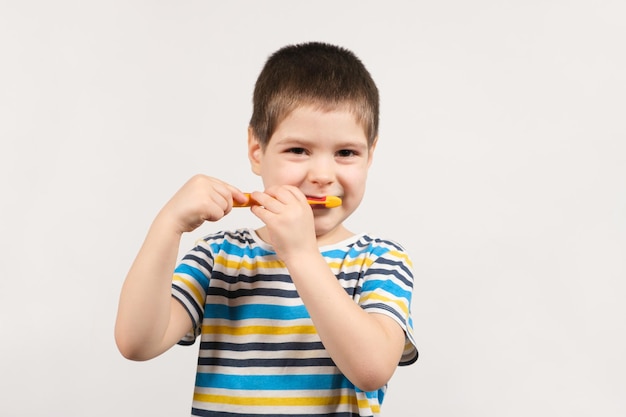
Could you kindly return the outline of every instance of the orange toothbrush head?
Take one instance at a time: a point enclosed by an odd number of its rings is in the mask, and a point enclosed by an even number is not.
[[[338,207],[342,205],[342,199],[336,196],[314,197],[307,196],[307,200],[310,205],[322,205],[326,208],[333,208]]]

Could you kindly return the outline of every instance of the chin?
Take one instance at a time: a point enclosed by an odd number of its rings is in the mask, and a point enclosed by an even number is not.
[[[320,238],[325,239],[330,238],[331,240],[335,240],[334,237],[336,236],[343,235],[344,230],[342,224],[335,221],[331,222],[316,222],[315,229],[316,236],[319,240]]]

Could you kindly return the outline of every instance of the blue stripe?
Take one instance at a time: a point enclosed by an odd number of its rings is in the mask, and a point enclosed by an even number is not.
[[[365,280],[362,287],[362,293],[371,292],[375,292],[380,289],[381,289],[397,297],[406,299],[410,302],[412,296],[412,292],[405,290],[398,286],[390,279],[383,280]]]
[[[361,247],[356,246],[352,246],[348,251],[340,249],[332,249],[321,252],[323,256],[328,258],[332,258],[333,260],[350,259],[350,260],[359,258],[365,254],[368,258],[372,255],[379,257],[390,251],[390,249],[386,247],[382,246],[373,246],[370,245]]]
[[[310,318],[305,306],[303,305],[291,307],[285,306],[262,304],[253,304],[238,306],[230,306],[218,304],[208,304],[205,308],[204,318],[236,320],[255,319],[289,320],[300,319],[306,319]]]
[[[323,251],[322,254],[324,257],[336,259],[345,259],[347,254],[348,253],[344,250],[336,249],[330,249],[332,250]]]
[[[366,276],[377,275],[385,276],[391,278],[392,276],[399,280],[407,286],[412,287],[413,276],[411,272],[405,267],[400,268],[405,272],[405,275],[388,269],[370,267],[366,272]]]
[[[175,268],[174,274],[188,275],[194,278],[205,290],[208,286],[209,282],[208,278],[198,269],[187,264],[181,263]]]
[[[210,244],[212,250],[214,254],[227,253],[228,255],[232,255],[240,257],[247,257],[252,259],[259,257],[265,257],[269,255],[275,255],[275,252],[266,250],[259,246],[251,247],[246,245],[242,247],[227,240],[223,240],[219,244],[215,243]]]
[[[204,388],[217,388],[239,390],[283,390],[287,391],[294,390],[327,390],[345,388],[354,389],[354,385],[349,382],[345,377],[339,374],[321,374],[317,375],[313,374],[295,375],[236,375],[205,373],[198,373],[196,379],[196,386]]]

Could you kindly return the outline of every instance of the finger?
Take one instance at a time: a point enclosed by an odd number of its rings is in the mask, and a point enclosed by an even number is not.
[[[236,201],[243,203],[247,202],[247,194],[242,191],[239,188],[227,183],[223,184],[228,188],[230,195],[230,197]]]
[[[255,201],[257,205],[265,208],[265,209],[275,213],[279,212],[281,208],[284,204],[278,200],[272,195],[266,192],[262,192],[256,191],[251,193],[251,199]]]
[[[292,197],[296,200],[302,203],[307,203],[307,199],[305,194],[297,187],[288,185],[281,187],[287,192],[289,192],[290,196],[291,197]]]
[[[254,205],[250,207],[250,211],[266,225],[271,221],[271,217],[276,215],[270,211],[263,206],[261,205]]]
[[[212,185],[214,201],[224,210],[225,214],[226,214],[232,210],[234,200],[240,203],[247,203],[247,196],[240,190],[236,187],[220,180],[215,179]]]
[[[232,194],[233,206],[244,206],[248,204],[250,199],[250,195],[242,192],[233,192]]]
[[[233,202],[236,202],[238,206],[244,205],[248,202],[249,198],[249,194],[245,193],[235,186],[220,180],[216,180],[219,185],[219,191],[222,196],[227,200],[228,204],[226,208],[227,214],[231,210],[234,205]]]

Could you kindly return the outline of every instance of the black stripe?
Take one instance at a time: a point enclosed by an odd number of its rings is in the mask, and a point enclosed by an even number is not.
[[[240,344],[234,343],[212,342],[202,342],[200,348],[203,350],[224,350],[241,352],[258,350],[261,351],[283,351],[287,350],[292,351],[321,350],[325,348],[321,342],[292,342],[270,343],[256,342],[258,343],[246,343]]]
[[[269,414],[265,413],[261,414],[239,413],[224,412],[205,410],[194,408],[192,408],[192,416],[209,417],[291,417],[359,417],[358,413],[345,412],[337,413],[311,414],[296,414],[298,415],[291,414],[287,415],[285,414]]]
[[[223,271],[215,270],[213,272],[212,279],[216,280],[220,280],[226,282],[230,284],[243,282],[247,283],[260,282],[284,282],[291,283],[292,281],[290,275],[286,274],[265,274],[257,273],[253,275],[249,275],[239,274],[235,276],[227,275],[222,272]]]
[[[403,269],[408,273],[408,277],[399,273],[396,271],[388,269],[376,268],[371,268],[366,271],[366,276],[377,274],[381,275],[385,277],[385,279],[389,280],[391,275],[392,275],[400,281],[404,283],[408,288],[413,288],[413,275],[409,271],[404,268]]]
[[[229,299],[235,299],[239,297],[261,296],[265,296],[294,299],[299,297],[297,291],[293,290],[292,291],[279,289],[265,288],[242,289],[232,290],[222,288],[210,287],[207,292],[207,296],[217,296]]]
[[[227,367],[243,368],[254,367],[274,367],[278,368],[299,367],[335,366],[335,363],[329,358],[306,358],[300,359],[278,358],[274,359],[270,358],[261,359],[257,358],[245,359],[234,359],[205,357],[201,357],[197,360],[199,365],[215,365]]]
[[[199,245],[195,247],[194,247],[191,252],[187,255],[186,256],[194,252],[200,252],[207,256],[207,257],[213,264],[214,259],[213,254],[209,249],[203,246]]]
[[[198,325],[192,313],[188,308],[181,298],[188,300],[196,311],[197,316],[202,319],[203,315],[203,311],[190,294],[182,290],[176,286],[172,286],[172,290],[176,292],[176,294],[173,293],[172,295],[185,309],[189,313],[192,323],[194,330]]]
[[[185,255],[183,259],[183,264],[185,260],[186,261],[192,261],[200,266],[204,269],[209,273],[210,273],[212,269],[212,265],[205,259],[201,257],[197,256],[193,253],[188,253],[190,254]],[[208,252],[206,255],[212,263],[213,259]]]
[[[398,318],[400,322],[404,324],[406,327],[406,320],[404,316],[402,315],[397,311],[391,307],[385,304],[381,303],[376,303],[372,304],[368,304],[361,306],[365,310],[372,309],[376,309],[385,310],[391,313],[396,317]]]

